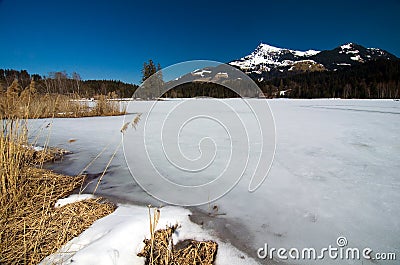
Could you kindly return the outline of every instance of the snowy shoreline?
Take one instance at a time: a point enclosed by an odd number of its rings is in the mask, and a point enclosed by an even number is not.
[[[200,226],[204,230],[213,235],[223,242],[230,244],[240,252],[243,252],[247,258],[251,258],[257,261],[258,264],[266,264],[273,265],[278,263],[273,260],[262,260],[257,257],[256,249],[254,249],[244,243],[242,239],[243,236],[247,236],[251,233],[244,226],[239,223],[232,220],[228,220],[224,215],[215,215],[195,206],[191,207],[187,207],[169,206],[174,207],[189,211],[188,215],[190,223]],[[101,196],[116,204],[131,205],[146,207],[144,203],[132,201],[114,196],[103,194]],[[278,264],[284,264],[286,263],[280,262]]]
[[[81,234],[68,242],[55,253],[45,258],[40,264],[92,264],[93,261],[100,265],[113,264],[125,265],[126,264],[144,264],[145,259],[137,256],[144,246],[143,241],[144,238],[149,238],[148,207],[137,205],[132,202],[128,203],[117,202],[118,198],[106,198],[116,204],[117,207],[115,211],[109,215],[98,220],[91,226]],[[222,225],[223,220],[219,220],[218,225],[219,229],[214,230],[210,227],[216,223],[199,211],[193,211],[181,207],[169,206],[161,207],[161,217],[156,229],[161,229],[170,225],[179,224],[179,227],[172,237],[174,243],[187,239],[202,240],[215,240],[218,244],[218,249],[215,264],[244,264],[255,265],[260,263],[243,251],[237,248],[237,241],[234,245],[227,237],[220,237],[222,232],[226,232],[227,228]],[[55,207],[61,207],[64,205],[89,198],[93,198],[93,195],[85,194],[73,194],[68,197],[60,200],[56,203]],[[214,224],[207,223],[208,228],[203,228],[198,222],[210,222]]]

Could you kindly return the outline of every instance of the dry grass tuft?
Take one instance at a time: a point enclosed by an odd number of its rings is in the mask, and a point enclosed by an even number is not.
[[[186,241],[178,242],[174,247],[174,258],[171,264],[175,265],[190,264],[195,264],[208,265],[213,264],[217,252],[218,244],[213,241],[204,241],[188,240],[184,240]]]
[[[189,265],[193,264],[198,265],[210,265],[214,263],[217,254],[218,244],[213,241],[206,241],[186,240],[179,242],[175,245],[173,244],[172,235],[178,227],[178,225],[170,226],[164,229],[154,230],[157,224],[160,216],[160,209],[154,209],[153,217],[151,215],[149,206],[150,230],[151,238],[143,241],[145,245],[142,251],[136,255],[146,258],[145,265]]]
[[[34,168],[27,168],[24,172],[24,181],[19,184],[20,188],[16,198],[9,199],[2,197],[0,202],[1,206],[0,215],[0,240],[1,244],[0,255],[0,264],[37,264],[44,258],[58,250],[64,244],[85,230],[96,220],[109,214],[114,211],[114,206],[108,203],[103,203],[101,198],[81,201],[58,208],[54,208],[56,201],[60,198],[68,196],[72,191],[80,186],[83,179],[80,177],[71,177],[56,174],[50,171]]]
[[[24,157],[25,161],[32,165],[36,165],[51,161],[56,161],[62,159],[62,157],[70,152],[64,149],[55,147],[47,147],[42,150],[39,151],[29,147],[28,146]]]

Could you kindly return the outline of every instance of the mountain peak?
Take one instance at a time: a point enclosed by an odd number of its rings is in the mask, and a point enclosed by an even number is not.
[[[257,47],[254,52],[258,51],[267,52],[275,52],[273,53],[280,52],[284,52],[288,53],[288,52],[292,53],[297,56],[310,56],[319,53],[319,51],[313,50],[302,51],[289,49],[287,48],[281,48],[270,45],[266,43],[261,42]]]
[[[280,48],[261,42],[254,51],[250,54],[238,60],[230,62],[230,64],[248,72],[256,71],[258,72],[269,71],[273,68],[287,67],[293,65],[294,62],[303,60],[307,60],[311,57],[319,53],[319,51],[311,50],[305,51],[301,51],[293,50],[285,48]]]
[[[256,50],[261,51],[261,50],[265,52],[278,52],[284,49],[280,48],[261,42],[257,47]]]
[[[354,48],[355,45],[351,42],[349,42],[349,43],[341,45],[340,47],[343,51],[345,49],[350,49]]]

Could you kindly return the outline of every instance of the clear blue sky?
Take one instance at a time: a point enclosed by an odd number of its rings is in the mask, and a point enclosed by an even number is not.
[[[51,71],[79,72],[84,79],[114,79],[132,83],[139,83],[141,69],[143,62],[152,59],[163,67],[187,60],[202,59],[226,62],[239,58],[250,53],[261,41],[279,47],[302,50],[311,49],[321,50],[330,49],[348,42],[354,42],[369,47],[378,47],[400,56],[400,0],[362,1],[339,0],[335,1],[293,1],[289,0],[261,1],[210,1],[206,0],[192,1],[132,1],[74,0],[64,1],[0,0],[0,68],[26,69],[31,73],[46,74]]]

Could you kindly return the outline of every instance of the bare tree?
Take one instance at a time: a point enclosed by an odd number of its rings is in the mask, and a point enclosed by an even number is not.
[[[77,72],[73,72],[72,75],[72,77],[75,82],[77,90],[77,94],[79,95],[80,93],[80,89],[81,77]]]

